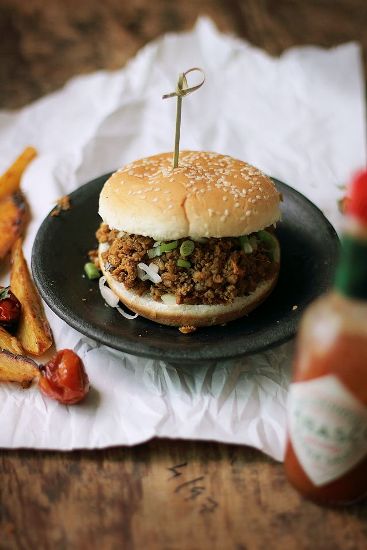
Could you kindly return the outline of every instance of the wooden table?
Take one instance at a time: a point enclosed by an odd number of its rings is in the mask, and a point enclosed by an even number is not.
[[[155,440],[139,447],[65,453],[22,451],[1,451],[0,456],[0,549],[140,549],[243,549],[282,548],[351,550],[367,548],[367,503],[340,510],[320,508],[302,499],[286,482],[282,466],[251,449],[222,444]],[[18,107],[62,85],[69,77],[101,68],[114,69],[123,65],[144,43],[166,31],[190,28],[199,13],[211,16],[222,30],[234,32],[273,54],[295,44],[313,43],[329,46],[357,38],[367,51],[367,3],[363,0],[292,0],[207,0],[197,1],[141,0],[52,0],[0,0],[0,108]]]

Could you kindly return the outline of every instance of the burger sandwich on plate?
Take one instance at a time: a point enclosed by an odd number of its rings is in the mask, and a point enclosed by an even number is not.
[[[280,217],[280,196],[271,179],[254,167],[232,157],[210,152],[182,151],[178,168],[172,168],[172,153],[160,154],[132,162],[113,174],[105,184],[100,194],[99,213],[103,221],[97,232],[100,267],[110,288],[126,306],[139,315],[163,324],[187,328],[187,333],[198,327],[225,323],[247,314],[265,300],[276,284],[280,265],[280,251],[274,228]]]

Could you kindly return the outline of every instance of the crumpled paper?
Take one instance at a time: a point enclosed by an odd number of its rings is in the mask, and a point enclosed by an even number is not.
[[[68,193],[87,181],[137,158],[173,149],[175,114],[175,100],[162,101],[161,95],[174,90],[178,73],[194,66],[202,67],[206,73],[206,85],[183,101],[181,148],[218,151],[243,159],[295,187],[318,205],[337,228],[340,222],[336,202],[343,194],[342,187],[355,170],[366,164],[364,86],[360,47],[353,42],[329,50],[313,47],[292,48],[276,59],[241,40],[219,33],[210,20],[201,17],[192,32],[166,35],[148,45],[123,69],[113,72],[102,71],[73,79],[61,89],[16,112],[0,112],[0,170],[8,165],[26,145],[33,144],[39,151],[39,156],[26,171],[22,184],[33,214],[25,241],[25,252],[29,261],[34,237],[41,222],[58,197]],[[109,349],[77,333],[46,308],[58,348],[73,347],[84,360],[92,385],[91,393],[84,403],[73,407],[65,407],[43,397],[35,387],[25,391],[13,385],[2,384],[0,388],[0,446],[6,448],[25,447],[55,449],[94,448],[115,445],[132,445],[156,436],[220,441],[251,445],[279,460],[283,458],[285,443],[285,408],[293,346],[292,342],[257,355],[209,365],[173,366],[162,361],[138,358]],[[8,276],[2,268],[2,283],[8,283]]]

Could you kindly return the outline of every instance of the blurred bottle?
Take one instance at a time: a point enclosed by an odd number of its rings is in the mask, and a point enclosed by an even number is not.
[[[288,442],[285,461],[285,468],[288,479],[303,495],[317,502],[327,504],[344,504],[353,502],[367,496],[367,171],[357,176],[350,187],[346,201],[347,221],[342,243],[342,250],[333,290],[313,303],[306,312],[300,326],[294,368],[294,375],[290,390],[288,405]]]

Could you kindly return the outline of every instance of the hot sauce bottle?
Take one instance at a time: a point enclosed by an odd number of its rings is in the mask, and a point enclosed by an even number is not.
[[[288,406],[288,440],[285,462],[285,468],[288,479],[304,496],[323,504],[345,504],[354,502],[367,496],[367,171],[357,176],[350,187],[346,203],[347,214],[345,231],[342,240],[342,249],[333,290],[313,303],[306,312],[301,323],[297,344],[293,381],[290,387]]]

